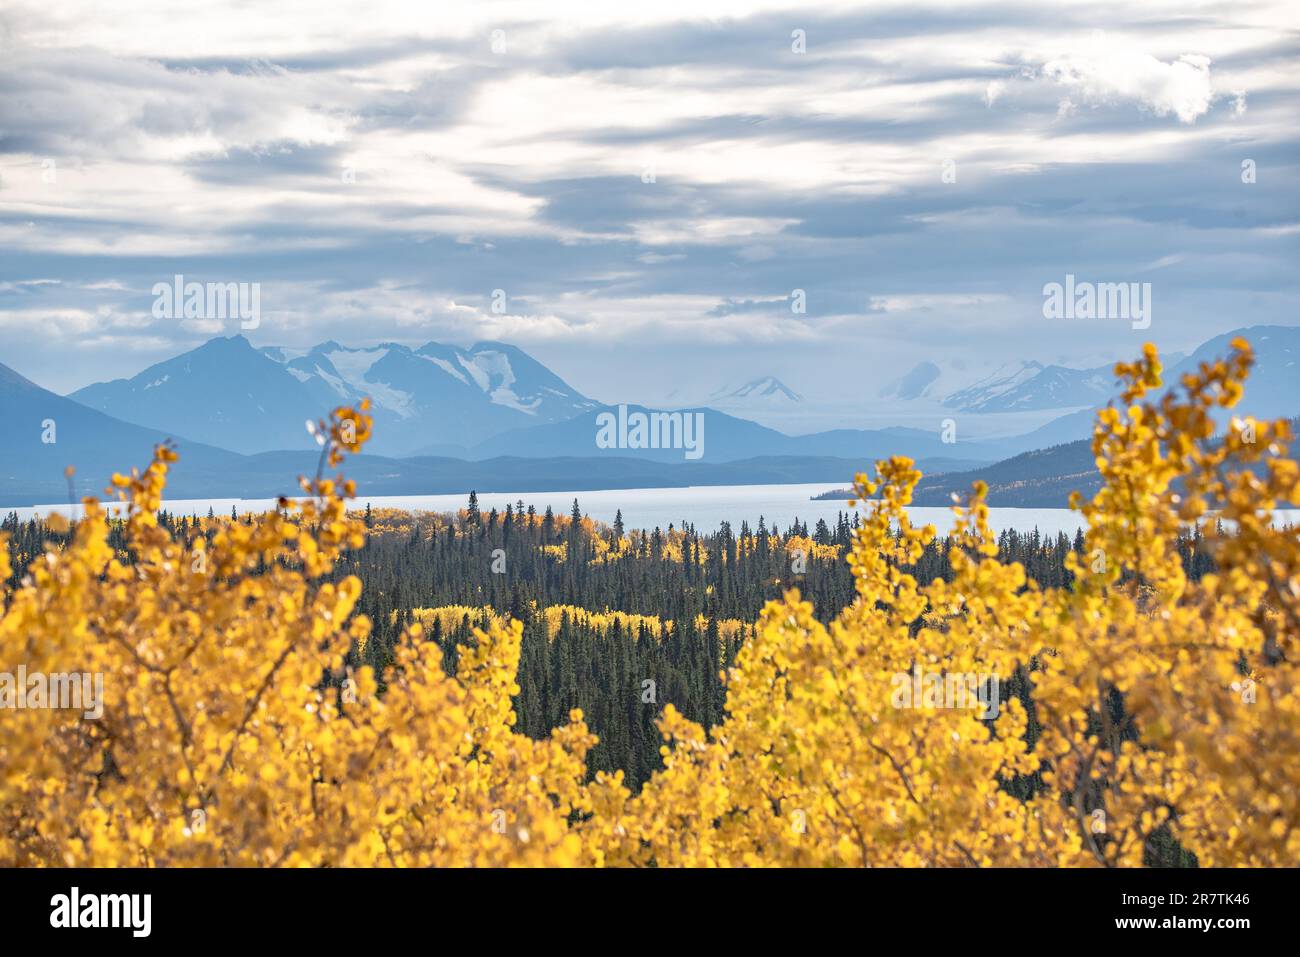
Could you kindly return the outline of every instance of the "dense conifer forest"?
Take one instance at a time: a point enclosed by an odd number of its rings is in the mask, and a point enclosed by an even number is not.
[[[653,723],[667,703],[708,727],[721,720],[726,692],[721,674],[730,667],[764,605],[794,587],[813,602],[819,617],[827,622],[854,599],[854,583],[846,558],[857,524],[852,512],[841,513],[835,522],[769,527],[763,519],[705,531],[688,523],[641,531],[592,521],[575,501],[570,514],[539,513],[522,501],[501,512],[482,512],[472,494],[467,507],[454,515],[364,508],[369,537],[363,548],[347,551],[333,576],[357,575],[365,584],[359,608],[375,624],[369,640],[349,653],[349,666],[371,665],[379,673],[393,664],[395,643],[414,622],[443,649],[445,669],[455,671],[458,647],[474,642],[473,631],[491,618],[508,616],[523,623],[523,646],[515,707],[521,731],[539,739],[561,724],[572,708],[581,708],[600,740],[587,759],[591,772],[622,769],[635,790],[660,766],[660,736]],[[1021,562],[1030,578],[1047,588],[1070,587],[1065,555],[1083,550],[1083,537],[1007,530],[998,535],[999,560]],[[8,533],[14,585],[49,544],[65,542],[72,531],[34,519],[23,522],[12,512],[0,527]],[[951,577],[950,540],[942,537],[929,545],[910,573],[922,582]],[[248,516],[182,516],[161,512],[159,524],[188,538],[211,534],[224,521],[249,521]],[[1212,569],[1197,529],[1177,541],[1185,567],[1194,579]],[[125,553],[120,522],[111,529],[110,544]]]

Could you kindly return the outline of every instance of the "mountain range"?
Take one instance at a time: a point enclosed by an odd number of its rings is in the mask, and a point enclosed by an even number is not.
[[[1008,412],[1102,405],[1113,392],[1112,366],[1080,370],[1054,365],[1045,366],[1033,361],[1020,364],[1017,368],[996,373],[944,397],[943,406],[962,412]]]
[[[126,423],[42,388],[0,364],[0,447],[13,451],[0,462],[0,500],[5,507],[75,501],[86,495],[101,496],[112,474],[145,465],[155,445],[170,440],[177,446],[181,459],[168,469],[169,498],[272,497],[295,492],[294,476],[315,472],[319,456],[315,450],[283,450],[247,455],[216,448],[181,435]],[[776,484],[832,481],[861,467],[858,459],[800,455],[754,457],[727,462],[657,462],[629,455],[542,458],[501,456],[476,461],[430,456],[399,458],[363,454],[348,459],[347,471],[369,495],[404,495],[527,490],[536,491],[670,487],[699,485]],[[961,467],[969,462],[938,459],[935,468]],[[76,467],[71,490],[63,469],[70,464]]]
[[[244,454],[315,448],[304,424],[332,407],[370,397],[376,429],[371,453],[397,457],[434,456],[479,460],[501,456],[542,457],[608,455],[596,446],[597,416],[605,409],[515,346],[489,341],[464,349],[432,342],[415,349],[392,343],[356,348],[329,341],[299,352],[277,347],[254,348],[243,336],[213,339],[184,354],[156,364],[130,378],[94,384],[71,393],[68,398],[121,420]],[[710,405],[680,411],[707,412],[706,459],[711,462],[779,455],[860,458],[893,452],[923,459],[957,460],[967,466],[995,460],[1016,447],[1003,443],[967,443],[959,450],[942,442],[938,433],[915,429],[837,430],[793,437]],[[798,395],[770,376],[726,392],[722,406],[769,400],[799,402]],[[636,449],[634,457],[673,463],[684,459],[681,449]],[[644,406],[628,406],[632,411],[657,412]]]
[[[998,413],[1094,407],[1105,404],[1114,393],[1113,365],[1076,369],[1054,364],[1046,365],[1032,360],[1000,364],[989,371],[980,371],[973,376],[967,363],[947,363],[943,367],[926,359],[880,391],[881,398],[908,401],[929,400],[954,411],[973,413]],[[1166,367],[1173,367],[1186,359],[1181,353],[1162,357]]]
[[[393,343],[350,349],[330,340],[301,353],[278,347],[255,348],[242,336],[213,339],[182,355],[153,365],[131,378],[90,385],[71,394],[70,399],[128,422],[188,435],[194,439],[246,454],[285,449],[308,449],[315,445],[304,424],[339,404],[354,404],[369,395],[376,424],[374,451],[394,455],[408,455],[440,445],[469,445],[503,431],[568,419],[597,405],[514,345],[482,342],[466,349],[430,342],[416,349]]]
[[[715,391],[716,402],[679,411],[703,415],[705,457],[686,461],[682,449],[598,448],[599,417],[612,409],[585,396],[526,353],[506,343],[482,342],[466,349],[431,342],[416,349],[394,343],[352,348],[330,341],[306,350],[255,347],[239,336],[213,340],[128,378],[94,384],[61,398],[0,364],[0,439],[13,454],[0,463],[0,505],[65,501],[64,465],[78,466],[76,495],[98,493],[111,473],[145,461],[153,444],[171,437],[183,453],[168,490],[176,497],[268,496],[292,490],[292,476],[315,469],[317,450],[304,425],[339,404],[372,397],[377,438],[349,469],[369,494],[537,490],[841,481],[878,458],[900,454],[915,458],[927,476],[917,494],[917,504],[945,504],[952,489],[978,477],[991,481],[993,504],[1063,504],[1070,487],[1086,491],[1096,475],[1086,443],[1097,407],[1115,393],[1109,370],[1012,363],[940,396],[932,390],[954,371],[923,363],[884,390],[966,416],[1036,407],[1069,410],[1035,430],[1010,438],[944,442],[939,419],[933,428],[838,429],[793,436],[724,410],[751,402],[797,404],[803,398],[772,375]],[[1243,334],[1255,347],[1257,361],[1237,413],[1269,418],[1294,415],[1300,404],[1300,328],[1262,325],[1215,337],[1166,370],[1166,382],[1226,354],[1230,338]],[[624,413],[661,411],[629,404]]]

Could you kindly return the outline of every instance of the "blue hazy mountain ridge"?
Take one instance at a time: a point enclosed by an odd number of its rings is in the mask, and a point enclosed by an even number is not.
[[[415,350],[393,342],[354,349],[330,340],[299,354],[277,347],[254,348],[241,336],[212,340],[191,351],[152,366],[132,378],[92,385],[71,394],[72,398],[126,422],[190,436],[194,440],[244,453],[312,447],[302,423],[336,404],[371,396],[376,425],[373,453],[394,456],[439,455],[478,460],[504,454],[528,456],[587,455],[616,451],[669,462],[677,457],[669,450],[595,448],[595,416],[610,409],[588,398],[522,350],[501,342],[481,342],[467,349],[431,342]],[[896,454],[990,460],[1087,436],[1093,411],[1116,393],[1109,367],[1076,370],[1024,361],[939,398],[934,409],[968,415],[1061,408],[1065,414],[1026,435],[940,447],[936,432],[840,429],[793,437],[750,420],[759,410],[710,408],[706,438],[707,458],[722,460],[768,455],[802,454],[852,457],[887,454],[890,441]],[[1225,354],[1230,337],[1241,333],[1257,343],[1258,362],[1245,410],[1261,416],[1289,415],[1296,404],[1295,361],[1300,342],[1296,327],[1260,326],[1215,337],[1171,369],[1171,381],[1200,362]],[[919,395],[938,373],[938,366],[923,364],[903,378],[895,398]]]
[[[38,386],[4,365],[0,366],[0,446],[6,450],[0,462],[0,501],[7,505],[61,502],[69,501],[69,487],[63,471],[69,465],[76,467],[72,496],[101,495],[114,471],[127,473],[132,466],[145,466],[154,446],[172,437],[185,451],[185,461],[178,467],[183,475],[210,475],[214,483],[241,475],[243,456],[188,439],[121,421]]]
[[[126,422],[175,434],[244,454],[313,447],[304,423],[336,405],[371,397],[376,428],[372,452],[389,456],[438,455],[477,460],[505,455],[528,457],[629,455],[667,463],[684,458],[681,449],[601,449],[596,446],[596,416],[612,407],[599,406],[516,346],[484,341],[466,349],[431,342],[415,350],[392,342],[354,349],[329,340],[297,355],[278,347],[255,348],[243,337],[216,338],[178,357],[154,364],[133,377],[86,386],[68,397]],[[1018,449],[1010,443],[970,443],[957,454],[934,435],[917,430],[837,430],[796,437],[714,409],[707,410],[705,459],[715,462],[762,456],[799,455],[856,458],[895,453],[985,463]]]
[[[75,466],[73,500],[85,495],[101,496],[113,473],[145,466],[155,445],[172,439],[181,457],[168,471],[168,497],[178,499],[245,497],[264,498],[296,493],[296,476],[315,472],[320,455],[314,450],[287,450],[244,455],[192,440],[181,433],[152,429],[121,421],[36,385],[8,367],[0,364],[0,441],[8,453],[0,463],[0,504],[13,507],[70,501],[64,467]],[[364,453],[349,460],[347,470],[368,496],[456,493],[469,491],[536,491],[833,482],[861,468],[861,460],[818,456],[762,456],[730,462],[657,462],[624,454],[580,457],[553,456],[546,458],[503,456],[474,461],[443,457],[392,458]],[[969,462],[950,458],[934,460],[934,469],[965,467]]]
[[[181,456],[168,472],[169,498],[272,497],[296,492],[295,476],[314,473],[319,457],[315,451],[281,451],[243,455],[196,442],[184,436],[125,423],[40,387],[0,364],[0,441],[8,452],[0,464],[0,501],[5,507],[66,502],[70,499],[64,467],[75,466],[74,497],[101,495],[113,473],[145,466],[155,445],[172,438]],[[458,493],[473,489],[484,491],[539,491],[749,484],[776,484],[833,481],[859,467],[859,462],[844,459],[770,456],[728,463],[659,463],[629,456],[528,458],[501,457],[471,462],[451,458],[419,457],[400,459],[364,454],[350,459],[346,469],[368,496]]]
[[[1300,327],[1282,326],[1256,326],[1223,334],[1203,343],[1189,355],[1165,367],[1163,377],[1165,385],[1160,394],[1179,387],[1183,376],[1197,372],[1202,363],[1211,364],[1227,355],[1233,338],[1245,337],[1253,345],[1255,361],[1246,383],[1244,396],[1234,409],[1215,409],[1212,413],[1221,426],[1234,416],[1250,415],[1262,419],[1290,418],[1300,411]],[[1011,441],[1023,451],[1039,450],[1089,437],[1095,423],[1095,408],[1090,407],[1064,415]],[[1105,399],[1096,403],[1098,408],[1118,394],[1118,387],[1111,373]]]
[[[391,343],[353,350],[330,341],[299,354],[276,348],[255,349],[239,336],[212,341],[127,379],[87,387],[64,399],[0,365],[0,404],[11,454],[0,467],[0,504],[15,505],[66,500],[65,464],[78,467],[77,495],[98,492],[110,474],[146,462],[152,446],[168,436],[178,439],[183,456],[169,490],[176,497],[235,497],[293,492],[293,477],[315,469],[316,451],[302,424],[342,401],[360,398],[359,387],[376,396],[376,433],[388,428],[416,435],[378,443],[350,469],[368,494],[419,494],[477,489],[499,491],[844,481],[882,456],[901,454],[916,458],[927,475],[917,502],[946,505],[951,489],[968,487],[971,478],[995,478],[993,504],[1064,504],[1070,481],[1079,488],[1092,468],[1086,442],[1096,415],[1091,408],[1065,415],[1026,435],[993,441],[943,444],[936,433],[918,429],[834,430],[795,437],[714,409],[701,408],[706,422],[703,461],[686,461],[683,449],[597,448],[597,415],[613,410],[583,396],[520,349],[492,341],[464,349],[432,343],[415,350]],[[1167,371],[1166,382],[1226,354],[1231,337],[1244,334],[1255,346],[1257,361],[1237,412],[1270,418],[1294,415],[1300,405],[1296,365],[1300,334],[1296,327],[1260,326],[1215,337]],[[421,426],[429,419],[454,420],[445,442],[426,442]],[[213,435],[257,436],[251,451],[226,449]],[[56,421],[57,442],[42,443],[42,422]],[[505,425],[472,447],[455,442],[470,440]],[[467,409],[460,419],[447,407]]]
[[[89,385],[68,397],[126,422],[190,436],[194,439],[246,454],[313,446],[304,423],[337,405],[371,397],[376,425],[375,452],[402,456],[435,442],[457,445],[510,429],[572,417],[596,405],[520,350],[502,343],[481,342],[466,350],[431,342],[415,350],[392,342],[364,348],[348,348],[330,340],[299,355],[278,347],[255,348],[242,336],[213,339],[178,357],[154,364],[133,377]]]
[[[85,495],[101,496],[112,474],[146,465],[154,446],[171,438],[181,458],[168,470],[169,499],[264,498],[297,493],[295,476],[314,473],[320,456],[315,451],[281,451],[243,455],[120,421],[40,387],[0,364],[0,440],[9,452],[0,463],[0,503],[7,507],[68,502],[70,497],[63,469],[70,464],[76,467],[74,501]],[[364,496],[464,493],[471,489],[509,492],[828,482],[853,473],[860,461],[827,457],[769,456],[726,463],[665,463],[627,456],[526,458],[509,456],[473,461],[441,457],[394,458],[365,454],[348,459],[347,473],[359,483]],[[938,460],[935,467],[960,467],[963,462]]]
[[[998,439],[964,440],[944,445],[939,432],[897,427],[875,430],[835,429],[794,437],[751,421],[701,407],[690,411],[706,411],[706,444],[710,460],[725,461],[765,454],[834,456],[870,462],[888,455],[908,455],[925,466],[926,459],[938,457],[990,462],[1090,437],[1098,409],[1119,393],[1112,365],[1080,370],[1026,363],[1038,370],[1033,375],[1008,386],[1006,379],[985,381],[945,397],[943,404],[961,415],[1083,406],[1022,435]],[[1165,370],[1167,388],[1176,387],[1184,375],[1227,355],[1233,338],[1244,336],[1255,347],[1255,360],[1243,400],[1235,410],[1218,412],[1221,424],[1236,413],[1265,418],[1292,417],[1300,408],[1300,326],[1259,326],[1236,330],[1213,338]],[[596,416],[611,407],[602,407],[585,416],[548,426],[502,433],[466,450],[430,446],[423,451],[477,458],[506,454],[532,456],[588,454],[596,431]],[[903,391],[914,396],[939,374],[936,366],[903,377]],[[670,462],[681,457],[681,450],[636,450],[636,455]],[[645,407],[628,405],[628,411],[652,411]]]
[[[837,457],[866,463],[883,456],[906,455],[924,461],[937,458],[987,463],[1018,450],[1015,443],[1000,440],[963,443],[960,447],[943,442],[938,432],[901,428],[874,430],[839,429],[793,437],[766,426],[707,407],[661,410],[628,403],[625,415],[661,413],[703,416],[705,458],[711,462],[727,462],[767,455]],[[506,455],[538,458],[592,455],[603,415],[619,415],[619,407],[602,407],[563,422],[502,433],[461,452],[464,457],[478,459]],[[685,460],[684,448],[628,448],[609,449],[607,454],[623,454],[663,462],[679,462]],[[423,450],[432,453],[448,451],[444,445]]]
[[[1082,369],[1030,361],[1010,364],[980,379],[936,397],[943,407],[965,413],[1024,412],[1057,409],[1086,410],[1080,413],[1064,416],[1040,428],[1034,440],[1041,447],[1049,437],[1060,440],[1083,437],[1090,429],[1092,410],[1107,403],[1117,393],[1112,364]],[[1287,326],[1264,325],[1234,330],[1204,342],[1190,355],[1166,358],[1166,382],[1176,384],[1182,375],[1226,355],[1232,338],[1243,335],[1255,347],[1257,363],[1252,372],[1253,393],[1248,392],[1244,412],[1262,417],[1288,416],[1300,403],[1300,365],[1300,328]],[[933,392],[933,385],[942,378],[942,369],[927,359],[881,392],[883,397],[914,400]]]
[[[70,394],[69,399],[125,422],[172,434],[190,436],[193,440],[241,452],[274,449],[308,449],[315,443],[305,429],[305,421],[321,415],[323,397],[285,372],[283,367],[249,345],[242,336],[214,339],[191,351],[148,367],[132,378],[93,384]]]
[[[1088,497],[1101,486],[1089,437],[1095,423],[1096,412],[1089,409],[1066,415],[1021,438],[1034,447],[1009,459],[970,471],[952,470],[940,475],[927,476],[917,485],[913,500],[917,506],[949,505],[954,494],[964,494],[976,479],[988,484],[990,504],[1019,507],[1063,507],[1075,489]],[[1247,379],[1243,397],[1235,408],[1212,410],[1221,427],[1233,417],[1251,416],[1261,419],[1294,418],[1300,410],[1300,329],[1280,326],[1258,326],[1213,338],[1165,371],[1161,395],[1179,387],[1182,377],[1197,371],[1202,363],[1211,364],[1227,355],[1232,339],[1241,334],[1253,344],[1256,361]]]
[[[1245,385],[1245,394],[1238,406],[1232,410],[1220,410],[1220,421],[1225,421],[1233,415],[1247,414],[1260,418],[1290,417],[1300,410],[1300,327],[1261,325],[1220,335],[1202,344],[1188,357],[1175,365],[1165,378],[1170,385],[1177,384],[1183,375],[1196,371],[1202,363],[1212,363],[1228,355],[1231,340],[1238,336],[1246,338],[1253,346],[1255,361]]]

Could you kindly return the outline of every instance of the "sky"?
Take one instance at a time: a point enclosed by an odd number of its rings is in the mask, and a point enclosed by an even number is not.
[[[1292,2],[819,3],[815,11],[765,0],[662,0],[653,4],[501,2],[376,3],[86,2],[6,2],[0,9],[0,361],[55,392],[133,373],[218,335],[245,334],[255,346],[507,341],[524,348],[586,394],[607,402],[689,399],[766,374],[818,402],[864,405],[917,362],[989,364],[1030,359],[1086,368],[1136,355],[1145,340],[1183,353],[1222,331],[1263,323],[1300,325],[1300,8]],[[1151,284],[1151,324],[1044,317],[1044,284],[1077,280]],[[154,287],[180,273],[188,281],[258,284],[260,321],[156,317]]]

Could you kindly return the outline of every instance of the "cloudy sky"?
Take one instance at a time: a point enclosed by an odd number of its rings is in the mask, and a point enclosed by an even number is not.
[[[526,2],[322,3],[94,2],[7,0],[0,24],[0,361],[58,392],[124,374],[238,328],[237,321],[154,319],[152,286],[179,273],[196,282],[260,282],[262,324],[245,333],[255,345],[504,340],[527,349],[585,392],[603,400],[655,401],[771,373],[812,398],[863,402],[917,361],[1043,360],[1085,367],[1135,353],[1143,338],[1183,351],[1224,330],[1260,323],[1300,324],[1300,8],[1292,2],[818,3],[816,12],[766,0],[659,0],[655,4]],[[1122,322],[1045,320],[1042,287],[1069,274],[1095,282],[1151,282],[1154,322],[1144,333]],[[793,290],[804,290],[806,312],[792,311]]]

